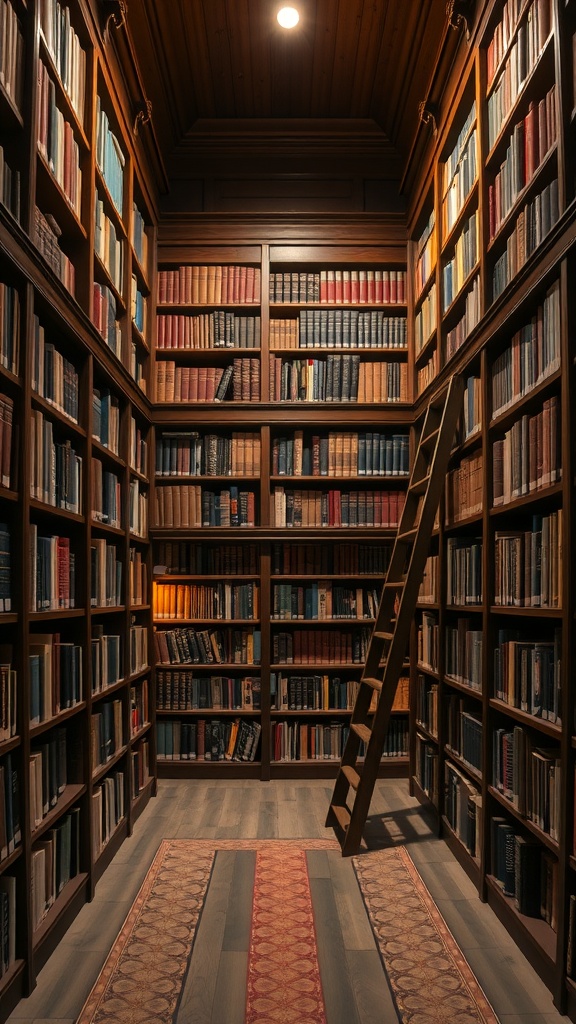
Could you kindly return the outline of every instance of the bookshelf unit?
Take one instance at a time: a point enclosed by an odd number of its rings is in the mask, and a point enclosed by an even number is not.
[[[576,1019],[573,948],[576,938],[574,856],[574,703],[570,682],[573,669],[573,537],[574,417],[568,410],[573,401],[574,369],[570,345],[575,321],[570,282],[574,268],[573,81],[572,41],[573,4],[501,2],[483,4],[471,28],[470,43],[453,73],[442,115],[410,214],[411,268],[415,278],[415,317],[421,312],[423,236],[426,224],[440,225],[439,251],[442,277],[464,228],[475,215],[477,248],[469,277],[461,273],[459,297],[443,291],[438,323],[442,345],[436,378],[417,388],[416,417],[422,414],[427,395],[452,371],[466,379],[463,415],[451,458],[444,497],[430,551],[429,572],[420,596],[412,646],[410,778],[413,792],[436,814],[441,834],[552,991],[556,1004]],[[477,175],[451,227],[447,225],[443,201],[445,177],[473,111],[476,136]],[[472,278],[477,282],[475,315],[461,332],[455,331]],[[416,354],[417,375],[427,358]]]
[[[154,281],[155,188],[134,135],[127,96],[112,85],[119,77],[113,45],[104,43],[101,25],[87,4],[65,9],[55,0],[7,0],[0,16],[18,24],[7,33],[0,79],[0,361],[2,597],[0,617],[0,670],[4,715],[0,743],[1,804],[0,889],[9,963],[0,980],[0,1016],[4,1020],[20,997],[34,989],[38,973],[132,827],[155,788],[153,713],[149,660],[151,562],[145,506],[149,491],[150,407],[145,394],[149,372],[149,314],[134,328],[131,283],[134,277],[146,304]],[[122,160],[122,200],[101,160],[97,112],[105,109]],[[55,887],[47,886],[49,860],[55,863]],[[142,380],[133,372],[135,344]],[[137,514],[131,518],[135,485]]]
[[[378,588],[406,484],[410,447],[407,299],[402,245],[279,244],[272,238],[267,242],[205,245],[160,240],[158,283],[158,336],[154,355],[157,405],[154,510],[156,681],[160,775],[239,772],[265,778],[288,772],[334,774],[374,613],[374,587]],[[395,741],[382,769],[403,773],[408,759],[406,686],[395,714]],[[229,731],[235,718],[239,728],[257,733],[257,746],[235,761]],[[186,752],[202,733],[200,754],[176,757],[174,743]],[[207,758],[209,730],[213,745]]]

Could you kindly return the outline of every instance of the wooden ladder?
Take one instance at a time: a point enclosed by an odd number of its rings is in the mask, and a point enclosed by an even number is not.
[[[442,493],[455,432],[463,401],[463,380],[455,374],[431,400],[424,417],[405,502],[382,591],[377,614],[351,719],[350,729],[343,753],[326,822],[327,826],[334,827],[344,856],[358,852],[380,764],[395,694],[403,668],[419,591],[425,567],[436,514]],[[356,768],[361,742],[367,744],[362,772]],[[377,695],[376,711],[369,711],[375,690]],[[350,808],[347,803],[350,789],[354,805]]]

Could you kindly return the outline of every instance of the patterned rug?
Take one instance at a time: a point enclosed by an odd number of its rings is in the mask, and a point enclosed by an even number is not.
[[[163,840],[102,970],[75,1024],[171,1024],[176,1014],[216,856],[217,850],[256,850],[256,858],[246,991],[245,1024],[328,1024],[323,999],[306,856],[307,850],[326,850],[341,855],[336,840]],[[402,1024],[497,1024],[496,1017],[404,848],[397,847],[371,852],[353,859],[355,872]]]
[[[498,1019],[432,899],[406,849],[402,847],[392,847],[353,858],[353,864],[382,960],[395,998],[399,1019],[404,1024],[498,1024]]]

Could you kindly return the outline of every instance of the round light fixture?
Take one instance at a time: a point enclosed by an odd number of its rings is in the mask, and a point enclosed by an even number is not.
[[[297,24],[299,20],[299,13],[294,7],[283,7],[278,12],[277,19],[281,27],[288,29],[294,28]]]

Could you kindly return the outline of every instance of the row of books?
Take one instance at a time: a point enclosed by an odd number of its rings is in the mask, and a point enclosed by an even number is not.
[[[159,760],[185,760],[253,762],[258,752],[261,729],[261,724],[257,720],[239,718],[225,720],[211,719],[200,719],[190,722],[173,721],[160,718],[157,722],[157,756]]]
[[[211,629],[202,630],[186,627],[173,629],[155,629],[154,636],[156,660],[162,665],[191,664],[236,664],[240,665],[259,664],[261,655],[261,632],[252,628],[235,628]]]
[[[66,787],[68,780],[68,734],[65,726],[59,726],[42,735],[41,741],[35,741],[29,757],[29,778],[30,784],[29,805],[30,827],[32,832],[40,825],[51,809],[55,808]]]
[[[116,299],[114,294],[108,286],[95,281],[93,287],[92,322],[108,347],[120,360],[122,349],[122,338],[120,325],[117,316]]]
[[[55,65],[63,87],[81,124],[83,125],[85,97],[86,67],[86,55],[71,22],[70,9],[56,0],[42,0],[40,7],[40,24],[43,39]]]
[[[148,784],[150,780],[150,744],[147,738],[142,738],[130,751],[129,757],[130,763],[130,770],[131,792],[134,798],[140,794]]]
[[[100,693],[119,682],[123,678],[122,663],[122,651],[121,638],[119,634],[105,633],[103,624],[93,622],[91,640],[91,690],[92,694]]]
[[[437,291],[435,281],[431,286],[423,300],[417,313],[415,319],[414,335],[415,339],[415,352],[417,356],[420,353],[436,329],[437,323]]]
[[[13,666],[13,645],[1,645],[0,650],[0,744],[16,736],[17,730],[18,699],[17,676],[16,670]]]
[[[559,417],[559,397],[553,396],[543,402],[542,410],[532,415],[525,414],[513,423],[502,439],[495,440],[493,444],[493,506],[504,504],[522,496],[550,486],[561,480],[561,463]]]
[[[375,588],[345,586],[328,580],[320,580],[304,585],[289,583],[275,583],[272,587],[271,618],[286,620],[293,619],[318,620],[376,618],[380,594]]]
[[[270,397],[272,401],[310,401],[379,403],[407,401],[408,389],[407,363],[392,362],[362,362],[359,355],[329,355],[324,359],[288,359],[278,356],[271,355],[269,380],[270,386]]]
[[[457,140],[455,147],[444,165],[442,207],[442,223],[443,237],[446,238],[455,224],[467,198],[477,180],[478,173],[477,162],[477,133],[475,128],[471,129],[476,117],[475,104],[473,104]]]
[[[228,583],[220,582],[209,584],[154,584],[153,593],[153,614],[155,619],[197,619],[201,620],[216,619],[258,619],[260,609],[259,586],[256,582]]]
[[[270,686],[271,708],[280,711],[352,710],[359,690],[359,679],[342,679],[339,675],[333,676],[328,674],[298,675],[278,673],[271,673]],[[393,711],[408,711],[409,699],[409,677],[400,677],[392,707]]]
[[[454,246],[454,256],[446,261],[442,269],[443,299],[443,313],[447,310],[459,293],[468,277],[477,263],[479,256],[479,214],[476,210],[464,224]]]
[[[76,807],[68,812],[33,845],[31,853],[31,890],[32,928],[36,930],[67,883],[79,873],[80,867],[80,809]]]
[[[194,676],[193,671],[176,671],[156,670],[156,710],[182,711],[201,710],[261,710],[261,682],[259,676]]]
[[[547,292],[543,304],[539,305],[531,321],[513,335],[509,345],[494,361],[491,374],[492,416],[496,417],[522,398],[549,376],[560,368],[560,283],[556,281]]]
[[[93,772],[108,762],[123,745],[122,699],[101,702],[98,706],[98,711],[91,713],[91,763]]]
[[[60,246],[59,239],[62,234],[62,230],[52,214],[45,214],[36,206],[34,212],[34,221],[33,240],[40,253],[51,269],[69,292],[74,296],[75,290],[75,265]]]
[[[130,687],[130,733],[131,737],[136,736],[141,729],[150,722],[148,687],[148,679],[144,678],[138,684]]]
[[[389,317],[381,310],[364,311],[351,309],[323,310],[314,310],[301,310],[299,316],[296,347],[309,349],[324,348],[397,349],[407,349],[407,317]],[[273,347],[271,338],[269,346]]]
[[[545,516],[538,514],[533,515],[527,529],[512,531],[496,531],[494,545],[494,604],[499,605],[530,607],[560,608],[562,589],[562,509]]]
[[[398,526],[405,501],[405,492],[384,490],[380,491],[364,490],[350,492],[333,489],[327,491],[297,490],[276,486],[271,497],[271,522],[274,527],[283,528],[318,527],[377,527],[392,528]]]
[[[106,776],[102,782],[94,787],[91,797],[92,815],[92,850],[94,861],[98,858],[113,834],[117,826],[125,818],[125,777],[123,771],[115,771]]]
[[[491,872],[505,895],[511,897],[518,912],[523,915],[544,920],[553,930],[557,931],[557,859],[536,840],[523,835],[503,816],[495,816],[490,819],[491,841]]]
[[[75,706],[83,700],[82,661],[82,646],[64,639],[60,633],[49,634],[31,633],[30,638],[28,660],[30,687],[30,724],[34,725],[51,719],[67,709]]]
[[[477,772],[482,773],[482,719],[467,710],[465,700],[457,694],[448,694],[446,700],[446,746],[466,764]]]
[[[438,587],[439,573],[439,555],[429,555],[427,558],[418,594],[418,602],[421,604],[431,604],[437,602],[439,591]]]
[[[77,423],[79,414],[79,375],[75,365],[59,351],[53,343],[46,341],[45,329],[40,322],[38,315],[33,316],[32,390],[63,414]]]
[[[105,469],[100,459],[92,458],[91,465],[91,513],[93,520],[119,529],[122,524],[122,488],[121,483],[116,473]]]
[[[482,846],[482,797],[474,785],[451,761],[446,761],[444,768],[444,786],[445,790],[444,811],[447,821],[455,834],[475,860],[480,860]]]
[[[561,630],[555,628],[553,640],[531,640],[519,630],[500,628],[497,634],[497,641],[494,651],[494,693],[496,698],[531,715],[556,724],[560,724],[561,704],[560,697],[561,675],[560,651],[561,647]]]
[[[30,456],[30,493],[31,497],[44,503],[66,511],[78,514],[82,513],[82,458],[74,449],[69,439],[59,442],[54,439],[54,425],[41,411],[33,409],[31,413],[32,426]]]
[[[133,200],[132,209],[131,238],[133,250],[144,273],[148,272],[148,237],[146,229],[146,222],[136,202]]]
[[[6,160],[3,147],[0,144],[0,202],[12,215],[18,221],[20,221],[21,199],[21,178],[19,168],[14,166]]]
[[[392,547],[386,542],[371,544],[343,541],[335,545],[316,543],[291,542],[273,542],[271,552],[271,572],[277,575],[283,574],[324,575],[332,573],[336,575],[382,575],[387,571]]]
[[[259,548],[253,543],[242,543],[210,545],[196,542],[175,540],[165,541],[161,540],[157,547],[157,564],[154,568],[155,574],[195,575],[204,574],[221,576],[232,575],[259,575],[260,569]]]
[[[480,280],[478,274],[474,279],[466,295],[463,315],[454,327],[446,333],[445,348],[445,358],[447,362],[458,351],[474,328],[479,322],[481,314],[481,303]]]
[[[331,431],[326,435],[309,435],[301,429],[288,436],[281,436],[272,438],[272,475],[294,476],[407,476],[409,472],[409,435],[362,431],[357,433],[338,431]]]
[[[506,249],[494,265],[492,277],[492,291],[494,300],[498,297],[523,266],[557,221],[559,216],[558,195],[558,182],[555,178],[532,200],[526,203],[517,216],[514,228],[507,240]]]
[[[417,628],[417,656],[418,664],[435,672],[438,671],[439,641],[439,626],[436,614],[431,612],[423,612],[421,620]]]
[[[426,388],[434,381],[439,371],[439,354],[436,348],[431,353],[429,358],[424,364],[417,368],[417,394],[421,395]]]
[[[183,431],[181,432],[163,432],[156,438],[156,453],[155,474],[161,476],[259,476],[261,443],[259,433],[243,431],[233,431],[230,437],[212,433],[203,435],[196,431]]]
[[[482,451],[464,457],[456,468],[449,470],[446,479],[445,495],[446,499],[445,511],[446,523],[451,524],[481,512],[483,507],[483,477],[482,470],[483,462]]]
[[[13,762],[12,755],[9,751],[0,762],[0,862],[6,859],[22,843],[22,828],[20,816],[20,781],[18,771]]]
[[[254,491],[247,491],[232,485],[217,492],[205,489],[198,485],[164,485],[155,489],[156,509],[156,526],[170,528],[209,526],[221,527],[256,526],[256,497]]]
[[[272,638],[272,662],[277,665],[292,664],[298,665],[361,664],[365,661],[371,630],[367,627],[363,626],[351,629],[313,629],[309,628],[303,629],[274,631]]]
[[[315,302],[339,304],[344,303],[362,304],[366,303],[381,304],[406,304],[406,271],[393,269],[349,269],[329,268],[318,271],[273,271],[270,276],[269,298],[272,303]]]
[[[530,734],[519,724],[508,730],[503,727],[494,729],[492,747],[492,778],[494,787],[515,807],[521,816],[525,817],[553,839],[558,841],[559,835],[561,792],[561,767],[559,747],[542,747],[534,743]]]
[[[109,448],[114,454],[119,454],[121,412],[118,397],[108,388],[94,389],[92,400],[92,434],[103,446]]]
[[[0,49],[0,84],[10,98],[17,109],[22,111],[25,61],[24,57],[25,51],[24,36],[16,11],[9,0],[0,0],[0,38],[2,42]]]
[[[163,305],[204,305],[260,303],[261,268],[253,266],[209,264],[211,265],[185,265],[173,270],[159,270],[158,275],[158,304]]]
[[[129,554],[129,587],[130,601],[133,606],[144,605],[147,601],[147,580],[148,576],[145,555],[137,548],[131,546]]]
[[[426,676],[419,674],[416,680],[416,706],[415,715],[417,724],[423,726],[431,736],[437,738],[438,734],[439,717],[438,710],[438,683],[432,681]]]
[[[459,617],[454,625],[446,625],[445,638],[445,674],[450,678],[479,692],[482,688],[483,650],[483,634],[481,629],[472,629],[471,619]]]
[[[136,674],[144,670],[148,667],[148,626],[131,624],[130,628],[129,637],[129,662],[131,674]]]
[[[106,270],[116,290],[121,296],[124,292],[124,241],[119,237],[113,220],[106,215],[104,202],[96,192],[95,200],[94,225],[94,249],[96,254]]]
[[[324,721],[316,723],[305,721],[289,720],[287,721],[273,721],[271,728],[271,756],[273,761],[283,762],[290,761],[326,760],[337,761],[341,759],[350,727],[341,721]],[[401,717],[395,717],[391,719],[383,747],[382,757],[406,757],[408,753],[408,720]],[[361,744],[359,758],[365,754]]]
[[[488,90],[517,29],[520,16],[524,14],[524,3],[520,0],[506,0],[502,8],[501,19],[496,25],[486,51],[487,67],[487,84]],[[528,18],[537,24],[541,47],[546,40],[550,29],[550,0],[536,0],[530,5]]]
[[[12,875],[5,874],[0,877],[0,977],[4,976],[15,962],[16,958],[16,935],[17,913],[16,888],[16,878]]]
[[[110,125],[107,113],[102,107],[101,99],[98,94],[97,98],[96,123],[97,138],[96,147],[96,160],[111,199],[121,218],[123,214],[123,199],[125,158],[119,142]]]
[[[257,316],[238,315],[226,310],[215,310],[209,313],[194,315],[158,314],[156,320],[156,348],[163,350],[177,349],[190,350],[198,350],[228,348],[238,348],[259,349],[261,344],[261,318]]]
[[[38,611],[71,609],[75,607],[76,568],[75,553],[71,548],[70,538],[55,535],[43,536],[38,534],[38,526],[31,522],[29,529],[30,563],[31,568],[29,593],[31,611]]]
[[[519,195],[530,181],[547,154],[556,141],[557,135],[556,102],[556,88],[554,85],[542,100],[530,103],[526,116],[515,124],[504,159],[492,184],[488,185],[489,237],[493,240],[513,207]]]
[[[144,336],[145,329],[147,304],[145,295],[138,285],[138,280],[136,275],[132,273],[131,280],[131,303],[130,305],[132,322],[141,336]]]
[[[131,412],[129,424],[129,467],[144,476],[147,476],[148,460],[148,443],[146,439],[148,433],[146,428],[140,426],[137,420]]]
[[[488,126],[488,149],[492,148],[503,126],[515,104],[519,94],[526,80],[531,73],[549,36],[551,21],[550,0],[534,0],[519,24],[516,37],[510,48],[504,65],[499,74],[497,83],[491,91],[487,102]],[[492,69],[489,63],[489,83]]]
[[[469,438],[480,431],[482,420],[482,379],[472,374],[465,381],[464,399],[462,417],[457,428],[456,437],[457,444],[461,444]]]
[[[416,250],[416,259],[414,271],[414,283],[416,300],[417,302],[436,264],[437,254],[437,240],[435,220],[435,211],[433,207],[417,243]]]
[[[156,402],[215,401],[231,400],[255,402],[260,401],[260,359],[239,357],[226,367],[190,366],[178,366],[171,360],[158,360],[156,367]]]
[[[15,484],[16,473],[12,463],[13,436],[15,432],[14,421],[14,404],[13,399],[6,395],[0,393],[0,478],[1,486],[11,489]]]
[[[72,125],[64,116],[57,105],[55,85],[43,61],[38,60],[38,133],[37,138],[38,148],[46,163],[76,215],[80,219],[82,188],[82,174],[80,164],[80,153]]]
[[[129,525],[130,533],[141,538],[146,538],[148,529],[148,495],[142,488],[141,482],[137,480],[130,480],[128,496],[129,500]]]
[[[470,539],[463,537],[455,537],[449,536],[446,542],[446,559],[447,593],[446,600],[448,605],[478,605],[482,603],[482,541],[478,539]]]
[[[415,778],[420,787],[427,795],[434,806],[438,807],[438,785],[439,769],[438,748],[416,732],[415,743]]]
[[[16,376],[19,372],[20,342],[20,298],[17,289],[0,280],[0,364]]]
[[[0,523],[0,612],[10,612],[12,609],[12,584],[11,561],[11,532],[7,523]]]

